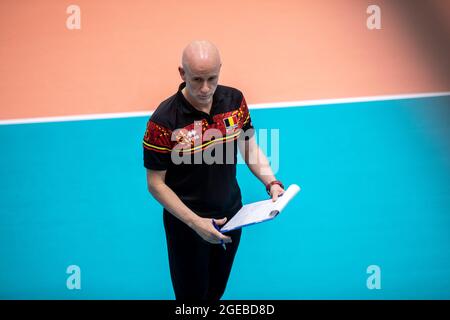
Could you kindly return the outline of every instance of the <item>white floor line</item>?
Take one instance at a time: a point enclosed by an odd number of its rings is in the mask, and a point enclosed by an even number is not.
[[[326,105],[377,101],[396,100],[446,96],[450,95],[450,91],[445,92],[437,92],[427,93],[409,94],[387,95],[357,97],[329,99],[306,100],[269,103],[249,104],[249,109],[266,109],[277,108],[300,107]],[[96,114],[73,115],[69,116],[38,117],[32,118],[12,119],[0,120],[0,125],[26,124],[33,123],[59,122],[72,121],[124,118],[150,116],[153,111],[140,111],[138,112],[108,113]]]

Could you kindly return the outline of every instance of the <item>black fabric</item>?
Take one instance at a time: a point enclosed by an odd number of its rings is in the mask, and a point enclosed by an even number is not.
[[[186,100],[181,91],[186,83],[181,83],[178,92],[160,104],[149,120],[144,138],[144,164],[147,169],[156,170],[166,170],[166,183],[188,207],[200,216],[219,218],[233,215],[242,207],[241,192],[236,179],[236,168],[238,147],[236,139],[242,139],[245,133],[253,133],[253,128],[249,111],[243,95],[239,90],[229,87],[219,85],[214,94],[211,110],[209,115],[196,109]],[[170,155],[178,142],[176,132],[180,129],[192,130],[195,121],[201,121],[201,128],[208,129],[213,128],[221,131],[224,137],[233,137],[237,131],[242,130],[242,134],[233,140],[229,139],[222,143],[212,144],[204,149],[190,154],[191,164],[174,164]],[[213,155],[220,151],[222,163],[208,164],[201,160],[205,152],[209,152]],[[200,164],[194,163],[195,157],[200,160]],[[227,156],[233,163],[226,163]],[[202,146],[210,140],[201,142]]]
[[[164,211],[164,224],[166,235],[171,278],[175,294],[177,300],[188,301],[216,301],[220,299],[225,291],[236,253],[239,245],[242,229],[235,230],[226,234],[232,238],[232,242],[226,245],[226,251],[220,244],[211,244],[204,240],[192,229],[167,211]]]
[[[229,221],[242,206],[241,193],[236,177],[237,147],[238,139],[247,139],[254,133],[249,111],[243,95],[238,89],[219,85],[215,92],[211,109],[209,114],[197,110],[185,99],[181,91],[186,83],[182,83],[179,87],[178,92],[160,104],[148,121],[143,141],[144,153],[144,166],[151,170],[166,170],[165,183],[174,191],[184,204],[201,217],[216,218],[227,217]],[[187,301],[218,301],[224,293],[241,237],[241,229],[227,233],[232,239],[232,243],[227,244],[226,251],[220,244],[212,244],[202,239],[196,232],[165,209],[163,215],[171,277],[176,299]],[[191,163],[175,164],[172,156],[180,145],[184,146],[183,155],[187,155]],[[205,163],[203,157],[207,153],[217,157],[219,163]],[[206,136],[211,128],[221,134],[213,137]],[[200,157],[200,163],[195,163],[196,157]]]

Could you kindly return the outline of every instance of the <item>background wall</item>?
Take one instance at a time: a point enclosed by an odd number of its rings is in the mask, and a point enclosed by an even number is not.
[[[187,43],[194,39],[210,39],[220,48],[223,57],[222,83],[236,86],[243,90],[250,104],[270,102],[407,93],[446,91],[450,88],[449,71],[449,37],[450,3],[446,1],[395,0],[391,1],[303,1],[293,0],[199,1],[156,1],[134,0],[130,2],[118,0],[72,1],[40,0],[2,0],[0,4],[0,119],[96,113],[153,110],[161,100],[172,94],[180,80],[177,72],[181,51]],[[367,7],[375,3],[381,8],[382,30],[369,30],[366,25]],[[79,5],[81,12],[81,30],[66,29],[67,8],[71,4]]]
[[[250,108],[253,124],[258,129],[269,129],[269,143],[277,140],[270,136],[271,129],[279,130],[277,177],[287,185],[297,182],[303,190],[276,220],[245,229],[224,299],[450,299],[450,109],[449,52],[450,8],[448,1],[213,1],[55,1],[1,0],[0,9],[0,299],[173,299],[160,206],[147,192],[141,142],[149,114],[161,100],[174,93],[180,80],[176,71],[183,48],[190,40],[208,38],[219,46],[223,57],[222,83],[241,88],[251,105],[293,101],[290,108]],[[265,189],[244,165],[238,165],[238,179],[245,203],[266,199]],[[35,117],[84,115],[102,113],[97,120],[33,123]],[[366,25],[368,4],[377,4],[381,7],[382,30],[369,30]],[[334,104],[328,101],[305,107],[301,100],[370,96],[372,101]],[[67,8],[72,3],[81,8],[81,30],[66,29]],[[369,290],[367,267],[375,265],[381,268],[381,289]],[[70,290],[67,284],[74,272],[66,269],[74,264],[81,269],[81,289]],[[145,111],[145,116],[104,119],[104,113]],[[376,97],[389,94],[412,94],[406,99]],[[273,161],[275,149],[270,145],[265,151]],[[425,97],[417,94],[439,92]],[[6,120],[21,119],[15,124]]]

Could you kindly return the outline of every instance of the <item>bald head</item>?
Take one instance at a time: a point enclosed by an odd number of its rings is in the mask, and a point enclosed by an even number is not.
[[[218,50],[216,46],[210,42],[205,40],[201,40],[197,41],[194,41],[187,45],[183,51],[182,58],[182,64],[183,68],[193,72],[201,72],[207,69],[213,69],[220,68],[221,62],[220,55]]]
[[[183,50],[182,59],[182,66],[179,67],[179,72],[181,77],[186,84],[185,88],[182,91],[188,101],[195,107],[206,110],[211,107],[213,96],[218,84],[221,65],[220,55],[218,49],[210,42],[202,40],[204,41],[193,41]]]

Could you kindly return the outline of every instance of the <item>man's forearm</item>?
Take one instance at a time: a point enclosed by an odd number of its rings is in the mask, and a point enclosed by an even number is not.
[[[250,152],[245,160],[247,165],[253,174],[265,185],[276,179],[271,168],[268,160],[260,148],[256,145]]]
[[[161,183],[153,187],[149,190],[156,200],[167,210],[172,214],[192,228],[196,220],[199,216],[185,205],[177,195],[173,191],[173,190],[163,183]]]

